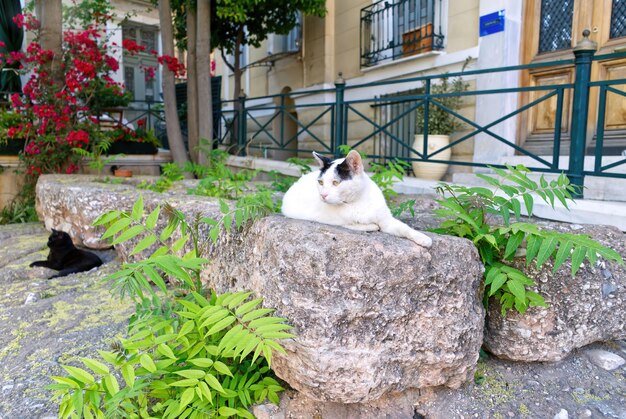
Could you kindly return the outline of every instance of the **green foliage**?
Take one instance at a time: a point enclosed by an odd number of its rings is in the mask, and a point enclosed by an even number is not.
[[[537,196],[553,207],[557,201],[567,208],[569,202],[573,202],[571,194],[575,189],[564,174],[549,183],[542,174],[538,183],[528,177],[529,170],[522,166],[507,166],[508,171],[492,167],[498,177],[479,174],[480,178],[488,182],[496,190],[480,187],[440,184],[437,189],[440,194],[450,196],[437,201],[443,208],[435,211],[436,215],[445,219],[434,232],[468,238],[476,245],[485,267],[485,305],[492,296],[500,302],[503,316],[512,307],[522,314],[531,306],[546,306],[543,297],[528,289],[536,283],[520,270],[508,265],[525,246],[526,266],[534,262],[538,269],[549,260],[553,261],[553,272],[560,268],[566,261],[571,260],[571,272],[574,277],[585,259],[593,266],[599,256],[611,261],[623,263],[621,256],[616,252],[601,245],[587,236],[542,230],[536,224],[521,222],[522,204],[528,215],[532,215],[534,200],[533,196]]]
[[[30,199],[27,197],[18,196],[6,205],[0,210],[0,225],[33,222],[39,221],[36,211],[34,199]]]
[[[459,129],[462,125],[458,119],[443,109],[432,103],[429,103],[428,130],[430,135],[449,135]],[[457,94],[468,90],[469,84],[465,82],[459,77],[449,80],[448,77],[443,77],[440,83],[431,85],[431,95]],[[432,101],[444,106],[453,111],[457,111],[462,107],[463,97],[458,95],[435,97]],[[424,110],[426,108],[422,105],[416,109],[416,134],[424,134],[424,125],[425,119]]]
[[[63,365],[69,376],[51,376],[55,383],[50,386],[60,400],[59,417],[103,417],[104,412],[110,417],[131,417],[196,418],[216,416],[253,418],[246,408],[267,399],[278,404],[278,393],[284,389],[276,380],[268,376],[273,351],[285,352],[276,339],[295,337],[287,331],[292,327],[284,323],[285,319],[270,315],[274,310],[261,308],[262,299],[251,299],[249,292],[229,293],[207,297],[196,292],[176,301],[175,316],[148,316],[133,323],[127,339],[122,339],[114,351],[99,351],[102,360],[81,358],[85,368]]]
[[[154,183],[143,181],[137,186],[140,189],[146,189],[161,193],[171,188],[174,182],[179,181],[184,179],[184,171],[175,163],[167,163],[161,166],[161,175]]]
[[[24,138],[21,132],[18,131],[9,136],[10,129],[13,128],[12,132],[17,130],[14,129],[20,124],[27,122],[24,117],[16,112],[8,110],[0,110],[0,144],[7,144],[9,140],[23,140]]]
[[[77,155],[87,160],[87,165],[88,167],[97,171],[101,175],[104,168],[107,164],[109,164],[116,159],[125,156],[120,154],[109,156],[103,158],[110,146],[110,142],[105,138],[101,138],[100,141],[94,142],[90,150],[76,147],[72,148],[72,151]]]
[[[201,257],[219,237],[270,211],[271,197],[269,193],[240,199],[232,209],[225,201],[220,201],[220,216],[215,219],[198,215],[190,222],[179,210],[166,203],[147,212],[140,196],[130,212],[114,210],[104,214],[93,224],[107,227],[102,237],[111,240],[111,244],[131,246],[130,255],[149,253],[147,258],[138,262],[125,263],[120,270],[105,278],[122,297],[127,295],[137,301],[136,312],[130,321],[128,338],[120,340],[111,351],[100,351],[100,360],[81,358],[84,368],[68,365],[62,366],[69,375],[52,377],[55,382],[51,386],[60,402],[59,417],[162,417],[166,418],[237,417],[252,418],[247,408],[266,399],[278,404],[278,393],[284,389],[271,375],[270,366],[274,351],[285,352],[277,340],[294,337],[284,319],[272,315],[273,309],[261,308],[262,299],[252,297],[250,292],[227,293],[219,296],[203,290],[199,277],[201,268],[209,261]],[[210,239],[203,242],[199,236],[208,226]],[[173,294],[166,284],[167,280],[178,286]]]
[[[202,177],[197,186],[188,192],[195,195],[207,196],[230,199],[238,199],[246,192],[250,191],[248,184],[257,175],[257,171],[244,169],[234,172],[227,167],[226,162],[229,154],[222,150],[217,149],[211,151],[209,155],[209,164],[206,169],[201,173]]]
[[[380,188],[386,200],[388,200],[399,195],[393,190],[393,186],[398,182],[401,182],[406,174],[406,169],[410,168],[410,164],[404,161],[398,159],[394,159],[386,164],[382,164],[374,162],[370,162],[369,166],[373,173],[371,178]]]
[[[326,13],[325,0],[295,0],[287,2],[274,0],[224,0],[217,2],[211,23],[211,38],[212,48],[218,48],[231,55],[236,49],[236,34],[245,32],[245,36],[241,41],[243,45],[247,44],[257,48],[271,34],[288,34],[297,24],[296,16],[298,12],[308,15],[323,17]]]
[[[267,173],[272,182],[270,186],[271,189],[278,192],[285,192],[297,181],[299,177],[285,175],[277,171],[272,170]],[[291,157],[286,160],[289,164],[296,166],[299,170],[301,176],[310,172],[311,170],[310,163],[311,165],[311,160],[307,159],[303,159],[295,157]]]

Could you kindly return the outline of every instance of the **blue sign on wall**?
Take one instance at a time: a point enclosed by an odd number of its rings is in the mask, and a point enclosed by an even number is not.
[[[480,17],[480,27],[479,32],[481,37],[484,36],[503,31],[505,23],[505,10],[500,10],[500,11],[488,14]]]

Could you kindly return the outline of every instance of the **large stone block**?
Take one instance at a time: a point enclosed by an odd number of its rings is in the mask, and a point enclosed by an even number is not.
[[[437,386],[457,387],[472,378],[482,340],[484,317],[482,302],[482,267],[475,247],[465,239],[433,235],[433,248],[426,250],[408,240],[381,233],[366,233],[315,223],[289,219],[276,215],[256,221],[239,233],[220,238],[217,246],[211,246],[208,256],[212,261],[202,274],[204,281],[219,292],[243,289],[252,291],[264,298],[266,306],[275,308],[294,325],[298,338],[284,341],[288,356],[275,355],[273,366],[277,374],[295,388],[313,399],[344,403],[366,402],[409,389]],[[43,176],[38,183],[38,210],[47,227],[60,228],[71,233],[76,243],[97,247],[107,245],[99,240],[101,231],[94,230],[90,225],[97,216],[110,209],[130,209],[139,193],[132,184],[98,183],[87,177]],[[206,216],[219,216],[217,200],[183,195],[182,191],[159,194],[143,190],[147,211],[167,201],[190,217],[199,212]],[[126,260],[132,245],[122,244],[115,249]],[[428,208],[433,202],[420,202],[420,208]]]
[[[107,178],[90,175],[41,175],[36,186],[36,208],[38,215],[48,230],[53,228],[67,232],[72,237],[74,244],[93,249],[103,249],[111,247],[109,242],[100,238],[104,231],[102,227],[96,228],[92,224],[99,216],[110,210],[130,211],[139,196],[143,196],[146,212],[151,211],[158,205],[169,202],[190,217],[198,212],[207,215],[219,215],[219,207],[216,201],[210,198],[187,195],[187,188],[193,185],[193,181],[184,181],[165,193],[158,193],[145,189],[138,189],[137,185],[146,180],[154,180],[154,177],[140,176],[118,182]],[[127,256],[126,249],[129,245],[121,245],[117,252],[123,257]]]
[[[539,271],[534,264],[526,268],[523,260],[515,260],[515,266],[525,271],[537,284],[535,290],[545,297],[548,308],[530,308],[523,316],[511,311],[503,318],[500,313],[500,307],[495,301],[490,305],[487,315],[485,334],[485,347],[500,358],[522,361],[555,361],[563,359],[573,350],[597,341],[626,339],[626,267],[600,259],[594,267],[585,261],[575,277],[571,278],[571,264],[567,262],[553,274],[553,265],[550,260]],[[584,226],[559,223],[544,223],[546,228],[571,233],[587,234],[602,244],[615,250],[626,258],[626,236],[616,228],[605,226]]]
[[[242,235],[221,248],[211,264],[203,273],[203,279],[219,292],[247,289],[263,296],[266,306],[274,307],[294,325],[297,338],[283,342],[288,356],[276,355],[272,365],[277,375],[308,397],[325,401],[352,403],[374,400],[384,395],[409,389],[443,385],[455,388],[472,378],[482,340],[484,311],[481,301],[483,268],[473,245],[468,240],[434,235],[432,249],[426,250],[407,240],[380,233],[361,233],[342,228],[273,216],[256,222]]]

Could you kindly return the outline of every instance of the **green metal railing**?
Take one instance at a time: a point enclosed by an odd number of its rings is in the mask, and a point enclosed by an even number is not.
[[[441,158],[442,152],[472,139],[479,134],[510,148],[513,154],[530,158],[533,164],[527,166],[534,171],[552,173],[565,172],[573,184],[583,186],[586,175],[626,178],[626,170],[616,171],[619,166],[626,167],[626,157],[603,165],[608,94],[626,96],[620,88],[626,86],[626,79],[591,81],[592,62],[626,57],[626,52],[595,56],[595,45],[586,37],[574,50],[574,59],[460,72],[351,85],[347,84],[340,75],[333,88],[304,91],[250,98],[243,96],[238,99],[239,109],[235,112],[232,100],[222,112],[222,129],[219,141],[237,148],[242,156],[254,148],[265,153],[278,150],[294,153],[313,151],[339,156],[339,147],[349,143],[352,148],[374,150],[367,155],[372,158],[382,160],[397,158],[407,161],[419,161],[478,167],[492,166],[504,167],[491,161],[454,161]],[[524,71],[557,66],[574,66],[576,80],[572,83],[440,93],[432,93],[431,87],[435,85],[438,79],[461,77],[468,80],[487,74]],[[557,98],[551,155],[545,156],[532,152],[513,138],[505,138],[493,130],[497,125],[528,112],[551,98]],[[441,103],[443,98],[454,96],[473,97],[521,93],[534,94],[534,99],[486,124],[480,124]],[[434,106],[448,113],[468,127],[469,131],[442,148],[428,151],[429,106]],[[590,110],[590,97],[592,89],[598,92],[597,124],[595,130],[594,164],[592,170],[585,170],[584,164],[588,141],[587,121]],[[398,134],[396,126],[414,118],[416,110],[421,107],[424,120],[424,143],[416,150],[407,134]],[[559,162],[564,145],[562,121],[567,108],[566,91],[571,97],[571,115],[569,139],[569,164],[567,168],[560,167]],[[381,108],[402,105],[400,113],[384,120],[377,120],[367,108]],[[393,144],[393,153],[376,145],[384,142]],[[393,95],[381,95],[381,91],[388,91],[393,88],[400,89]]]

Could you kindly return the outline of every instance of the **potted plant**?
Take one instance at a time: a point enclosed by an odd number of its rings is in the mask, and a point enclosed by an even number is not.
[[[17,155],[24,150],[25,144],[25,139],[22,133],[18,128],[24,123],[22,116],[15,112],[8,110],[0,110],[0,155]]]
[[[111,144],[107,154],[156,154],[161,145],[157,137],[152,129],[146,129],[145,124],[140,121],[137,128],[134,130],[126,126],[122,126],[108,132]]]
[[[428,125],[428,154],[432,153],[450,144],[450,135],[463,125],[456,117],[430,102],[429,106]],[[415,160],[412,164],[415,176],[421,178],[439,180],[445,175],[448,165],[441,163],[427,163]],[[465,82],[459,77],[452,79],[443,76],[440,83],[431,85],[431,95],[458,93],[468,91],[469,84]],[[416,109],[416,133],[413,148],[421,153],[424,146],[425,107],[422,105]],[[457,111],[461,108],[463,101],[463,96],[445,96],[433,98],[436,102],[453,111]],[[451,147],[433,157],[438,160],[449,160],[451,156]],[[414,152],[411,157],[418,157]]]

